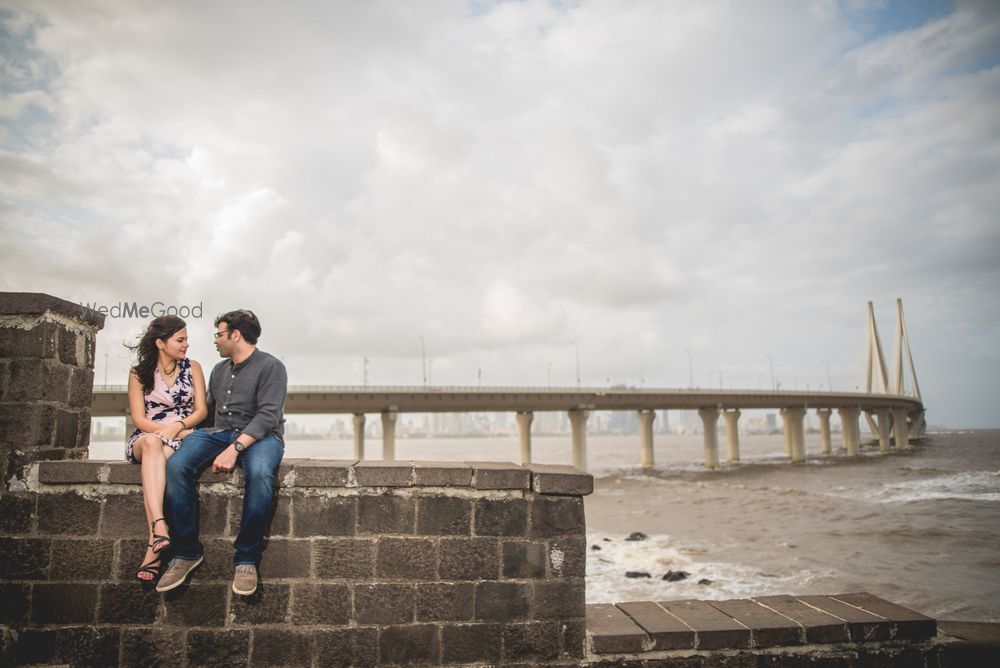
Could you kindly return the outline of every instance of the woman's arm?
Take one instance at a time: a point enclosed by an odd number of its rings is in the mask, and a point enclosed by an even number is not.
[[[134,372],[130,372],[128,383],[128,397],[130,413],[135,426],[144,432],[151,433],[155,433],[163,427],[160,423],[154,422],[146,417],[144,394],[142,384]]]
[[[198,362],[191,360],[192,386],[194,397],[194,404],[193,411],[181,420],[161,428],[156,432],[168,439],[182,439],[194,431],[195,427],[203,421],[207,415],[207,406],[205,384],[202,368]]]

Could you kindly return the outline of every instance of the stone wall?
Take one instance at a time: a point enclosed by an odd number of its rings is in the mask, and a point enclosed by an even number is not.
[[[276,506],[261,567],[261,588],[252,598],[232,594],[232,544],[241,510],[241,474],[203,474],[200,495],[205,561],[186,586],[162,595],[136,581],[133,574],[144,553],[145,527],[138,467],[118,462],[58,461],[31,465],[25,490],[0,496],[0,624],[6,625],[7,662],[88,665],[132,665],[159,661],[171,665],[225,664],[366,665],[398,663],[535,665],[577,663],[585,656],[585,528],[583,496],[592,490],[592,477],[569,467],[483,463],[338,462],[290,461],[282,464]]]
[[[104,316],[82,306],[43,294],[2,292],[0,296],[0,473],[3,483],[0,488],[20,488],[28,464],[41,460],[86,458],[90,431],[95,341],[97,333],[104,325]]]

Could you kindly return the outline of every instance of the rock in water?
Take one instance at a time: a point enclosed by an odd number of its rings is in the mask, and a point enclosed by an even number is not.
[[[602,549],[599,545],[595,544],[591,546],[591,550],[600,550]]]
[[[690,574],[684,571],[674,571],[670,570],[661,578],[664,580],[670,582],[682,581],[688,578]]]
[[[649,578],[652,576],[648,572],[636,571],[629,571],[624,575],[628,578]]]
[[[624,540],[629,541],[642,541],[647,539],[648,537],[647,535],[641,532],[633,532]]]
[[[713,581],[711,579],[703,578],[698,581],[699,586],[700,585],[711,585]]]

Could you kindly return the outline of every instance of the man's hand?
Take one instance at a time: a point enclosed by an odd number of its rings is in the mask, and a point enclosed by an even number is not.
[[[212,467],[213,472],[229,472],[233,470],[236,464],[238,454],[233,445],[229,445],[226,449],[217,456],[213,462]]]

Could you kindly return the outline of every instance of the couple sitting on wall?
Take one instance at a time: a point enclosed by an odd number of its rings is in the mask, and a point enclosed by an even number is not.
[[[203,560],[203,547],[199,540],[198,476],[210,465],[215,473],[232,471],[238,464],[244,471],[245,485],[241,524],[235,543],[233,592],[242,595],[252,595],[257,589],[257,565],[260,560],[266,526],[271,512],[277,469],[283,457],[283,407],[287,390],[287,374],[281,360],[255,347],[262,328],[256,316],[246,309],[221,314],[215,321],[215,345],[222,359],[211,371],[207,395],[202,367],[186,356],[189,345],[185,321],[175,316],[156,317],[133,349],[138,356],[129,376],[128,393],[130,412],[136,428],[127,441],[126,458],[140,466],[149,537],[145,558],[136,575],[139,580],[151,583],[159,574],[163,554],[172,556],[155,589],[161,593],[179,587]]]

